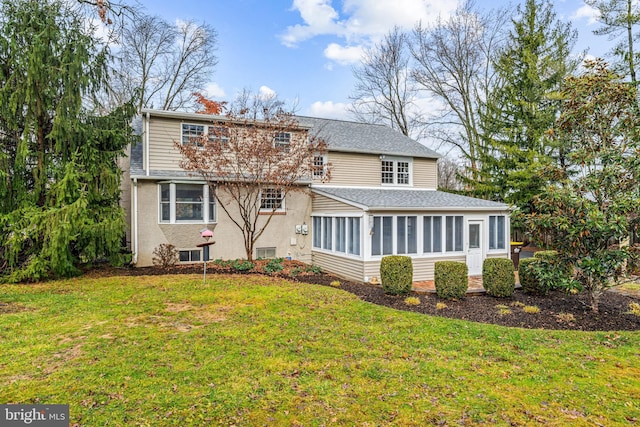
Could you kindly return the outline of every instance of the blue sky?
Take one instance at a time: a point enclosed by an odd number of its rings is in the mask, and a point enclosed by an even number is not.
[[[279,98],[291,103],[297,99],[297,114],[334,118],[350,118],[345,110],[354,86],[352,70],[363,50],[377,41],[394,25],[410,29],[417,21],[432,22],[439,14],[446,15],[455,9],[457,2],[450,0],[182,0],[138,0],[147,13],[160,15],[169,21],[186,20],[204,21],[217,30],[219,63],[208,89],[208,95],[215,100],[232,100],[237,92],[246,87],[254,91],[272,91],[277,93]],[[580,0],[555,1],[556,12],[561,19],[571,21],[579,33],[578,50],[588,49],[592,56],[602,56],[607,50],[607,37],[591,35],[595,28],[593,11]],[[489,9],[509,3],[501,0],[477,0],[478,6]]]

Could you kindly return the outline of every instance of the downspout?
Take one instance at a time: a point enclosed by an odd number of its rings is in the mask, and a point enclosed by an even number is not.
[[[144,132],[145,136],[145,151],[144,160],[145,164],[144,168],[146,173],[146,177],[150,175],[149,166],[149,151],[150,153],[149,144],[150,140],[149,133],[149,129],[150,113],[146,111],[145,130]]]
[[[133,178],[133,237],[134,241],[133,254],[133,264],[136,265],[138,261],[138,225],[138,183],[137,178]]]

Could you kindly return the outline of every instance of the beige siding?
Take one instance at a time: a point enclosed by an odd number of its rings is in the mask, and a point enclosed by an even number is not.
[[[328,183],[332,185],[371,186],[377,186],[381,184],[381,172],[380,159],[378,155],[334,152],[329,152],[328,157],[328,161],[331,165],[331,178]]]
[[[363,261],[322,252],[314,251],[312,255],[312,263],[320,267],[324,270],[347,280],[358,281],[362,282],[364,280],[363,271]]]
[[[352,206],[345,203],[339,202],[324,196],[315,194],[314,193],[312,201],[313,212],[329,212],[333,213],[344,212],[361,212],[360,210]]]
[[[174,146],[174,142],[180,140],[181,136],[181,126],[183,122],[179,120],[164,118],[160,118],[152,116],[149,123],[149,170],[173,170],[177,171],[182,170],[179,166],[182,157],[178,150]]]
[[[434,276],[434,264],[438,261],[453,261],[466,262],[465,256],[453,256],[451,257],[439,257],[435,258],[431,257],[412,257],[413,273],[413,281],[418,281],[433,280]],[[369,278],[375,277],[380,278],[380,261],[369,261],[365,263],[365,276]]]
[[[413,164],[413,186],[416,188],[420,188],[437,189],[437,159],[414,159]]]
[[[225,259],[246,258],[241,231],[231,221],[219,205],[217,209],[218,222],[214,224],[166,224],[158,222],[158,187],[156,182],[148,181],[138,181],[138,237],[138,266],[147,266],[152,264],[153,250],[162,243],[170,243],[180,250],[197,249],[197,244],[204,242],[200,237],[200,232],[205,226],[213,231],[215,244],[211,246],[211,259]],[[292,256],[291,258],[311,263],[311,233],[305,235],[295,234],[295,225],[305,223],[310,225],[310,195],[306,192],[289,194],[285,200],[286,214],[274,216],[264,233],[254,247],[276,247],[276,257]],[[228,205],[233,215],[237,214],[232,205]],[[263,222],[269,217],[265,215],[259,220]]]
[[[381,186],[381,163],[380,156],[376,154],[329,152],[328,156],[328,160],[331,165],[331,178],[327,183],[332,185],[351,186]],[[422,188],[435,189],[437,185],[437,168],[435,159],[413,159],[413,188]]]

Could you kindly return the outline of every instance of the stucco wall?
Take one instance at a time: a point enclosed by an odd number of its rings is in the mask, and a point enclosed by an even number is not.
[[[158,222],[158,186],[156,181],[138,180],[138,243],[137,266],[152,266],[153,250],[162,243],[172,243],[178,250],[197,249],[197,244],[204,242],[199,233],[206,226],[214,232],[213,239],[216,243],[210,247],[210,259],[225,259],[246,258],[242,234],[220,206],[217,207],[217,224],[167,224]],[[286,214],[275,214],[266,230],[254,247],[276,247],[276,257],[285,257],[289,255],[293,258],[306,262],[311,262],[311,234],[305,235],[295,233],[295,225],[304,223],[311,224],[310,215],[311,204],[309,192],[305,188],[304,192],[296,192],[288,195],[285,201]],[[232,204],[227,204],[233,216],[238,213]],[[268,215],[261,215],[260,222],[266,221]]]

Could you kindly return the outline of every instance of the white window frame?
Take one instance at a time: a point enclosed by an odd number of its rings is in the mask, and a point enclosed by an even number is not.
[[[488,228],[489,237],[488,242],[488,247],[489,251],[505,251],[507,248],[506,237],[507,239],[507,219],[506,215],[489,215]],[[502,226],[503,238],[499,240],[498,218],[502,218]],[[495,247],[491,247],[493,242]]]
[[[203,252],[201,249],[180,249],[178,252],[178,262],[181,263],[189,263],[202,262]],[[187,253],[189,258],[188,260],[183,260],[181,259],[183,254]],[[198,255],[198,259],[193,259],[193,256],[196,252]]]
[[[207,125],[207,134],[209,142],[213,143],[218,142],[224,144],[228,144],[230,139],[229,132],[229,127],[224,125],[218,124],[220,125]]]
[[[260,213],[279,213],[286,212],[286,208],[285,204],[286,196],[284,190],[275,188],[266,188],[260,191]],[[271,200],[277,203],[278,199],[274,197],[269,197],[264,193],[273,191],[279,191],[280,195],[279,206],[275,209],[272,207],[265,207],[265,202]]]
[[[381,156],[380,169],[380,181],[382,186],[395,186],[408,187],[413,186],[413,158],[393,157],[385,156]],[[384,182],[383,177],[385,173],[392,173],[392,182]],[[385,162],[391,163],[392,171],[384,171]],[[407,172],[401,172],[399,164],[406,163],[407,168]],[[401,182],[405,180],[404,176],[407,182]]]
[[[285,152],[289,152],[291,145],[291,136],[292,138],[291,132],[278,132],[274,137],[273,142],[274,140],[274,147],[282,149]]]
[[[209,185],[201,182],[179,181],[172,181],[168,182],[162,182],[158,183],[158,224],[213,224],[217,223],[217,205],[215,197],[210,193]],[[189,185],[202,186],[203,220],[176,220],[176,185]],[[169,185],[169,201],[162,201],[162,186]],[[169,204],[169,220],[163,219],[163,204]],[[212,212],[213,219],[210,218]]]
[[[203,147],[203,139],[207,133],[207,127],[206,125],[190,123],[181,123],[181,141],[182,145],[193,144],[199,147]],[[184,131],[187,130],[187,132]]]
[[[221,124],[210,124],[212,125],[183,122],[181,125],[181,143],[184,145],[195,143],[197,147],[203,147],[205,138],[210,142],[214,142],[219,141],[226,144],[229,142],[229,135],[223,136],[216,136],[216,129],[228,129],[227,125]],[[185,135],[185,127],[189,128],[189,132]],[[201,132],[194,128],[202,128]],[[195,130],[195,133],[192,133],[191,130]],[[191,139],[195,139],[195,141]]]
[[[359,259],[363,259],[363,219],[361,214],[321,214],[312,216],[312,250],[335,254],[344,257]],[[344,219],[344,228],[339,226],[340,221]],[[326,231],[330,228],[329,232]]]
[[[313,164],[314,168],[311,176],[315,179],[321,179],[325,177],[327,173],[327,163],[328,163],[326,154],[319,155],[313,155]]]

